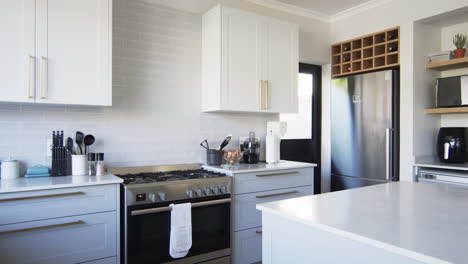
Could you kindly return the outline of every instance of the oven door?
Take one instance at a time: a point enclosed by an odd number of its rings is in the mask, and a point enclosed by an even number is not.
[[[126,236],[124,258],[127,264],[164,263],[201,263],[208,260],[230,256],[230,195],[225,195],[217,197],[191,199],[192,207],[192,246],[187,256],[179,259],[174,259],[169,255],[170,227],[170,207],[167,207],[173,202],[159,204],[155,207],[141,206],[132,206],[127,209],[127,217]],[[182,200],[174,203],[182,203],[189,202],[189,200]]]

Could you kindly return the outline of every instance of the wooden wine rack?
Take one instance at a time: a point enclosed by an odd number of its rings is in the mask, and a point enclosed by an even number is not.
[[[395,67],[399,66],[400,60],[400,28],[398,27],[393,28],[339,43],[335,44],[331,46],[332,77],[339,77],[359,73],[368,72],[376,70]]]

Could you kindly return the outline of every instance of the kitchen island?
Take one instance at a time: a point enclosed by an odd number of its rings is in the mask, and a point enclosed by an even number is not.
[[[468,263],[468,188],[408,182],[394,182],[343,191],[283,200],[256,205],[262,211],[263,239],[263,264],[284,263],[422,263]]]

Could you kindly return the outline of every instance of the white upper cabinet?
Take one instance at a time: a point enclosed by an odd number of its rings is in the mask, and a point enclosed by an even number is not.
[[[235,111],[289,113],[297,111],[298,40],[298,28],[295,24],[219,5],[206,13],[203,17],[202,84],[202,111]]]
[[[30,102],[50,104],[66,104],[108,106],[112,104],[111,70],[112,66],[111,56],[112,48],[112,0],[25,0],[19,1],[1,0],[0,18],[2,33],[6,32],[0,53],[8,53],[14,50],[14,54],[7,54],[7,61],[10,66],[9,72],[0,67],[0,101],[25,102]],[[5,26],[4,20],[10,23],[9,27]],[[4,74],[9,74],[7,79],[3,78]]]
[[[34,90],[35,80],[34,81],[35,68],[35,0],[0,0],[0,34],[2,37],[0,43],[0,56],[1,60],[0,67],[0,101],[17,102],[34,102]]]
[[[268,60],[265,80],[268,80],[268,97],[269,107],[276,112],[285,113],[293,113],[298,111],[298,70],[299,65],[298,60],[298,33],[297,26],[292,24],[286,23],[279,21],[270,21],[268,29],[268,42],[267,46],[268,56]]]

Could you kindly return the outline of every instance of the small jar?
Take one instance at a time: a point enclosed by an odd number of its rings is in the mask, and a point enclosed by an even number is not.
[[[96,153],[96,176],[104,176],[105,174],[104,157],[104,153]]]
[[[19,172],[19,162],[10,158],[8,160],[4,160],[1,164],[0,174],[1,179],[13,179],[18,178],[20,177]]]
[[[95,153],[88,153],[88,175],[91,176],[96,176],[96,157]]]

